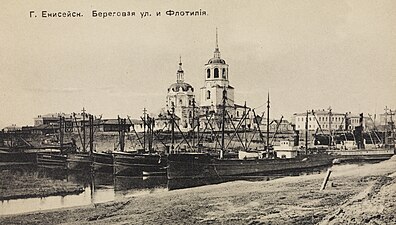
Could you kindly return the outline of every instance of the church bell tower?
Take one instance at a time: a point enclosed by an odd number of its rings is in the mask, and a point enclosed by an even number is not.
[[[216,113],[222,106],[223,100],[223,93],[224,89],[227,97],[226,104],[226,108],[234,108],[234,88],[229,85],[229,66],[221,57],[219,48],[218,43],[218,33],[216,28],[216,44],[213,58],[209,59],[208,63],[204,67],[205,82],[203,87],[200,90],[200,106],[203,108],[213,109]]]

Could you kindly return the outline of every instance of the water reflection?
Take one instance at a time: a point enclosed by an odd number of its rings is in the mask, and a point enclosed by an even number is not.
[[[166,177],[151,177],[148,179],[144,179],[141,177],[115,177],[110,174],[74,173],[65,171],[29,168],[22,173],[29,175],[35,174],[32,179],[36,177],[41,178],[45,177],[50,179],[66,181],[81,185],[84,187],[84,192],[80,194],[61,196],[52,196],[40,198],[31,198],[0,201],[0,215],[16,214],[37,211],[70,207],[87,205],[106,202],[121,199],[127,196],[139,195],[152,193],[159,189],[166,190]]]
[[[0,202],[0,215],[14,214],[53,209],[86,205],[111,201],[121,199],[125,197],[152,194],[161,191],[175,190],[177,189],[195,187],[204,185],[215,184],[238,180],[261,181],[266,181],[286,176],[295,176],[326,172],[328,167],[307,170],[281,172],[269,174],[256,174],[255,176],[221,177],[214,179],[195,179],[167,180],[167,176],[141,177],[116,177],[110,174],[100,173],[93,174],[89,172],[85,173],[80,172],[76,173],[64,171],[43,169],[37,169],[33,168],[25,171],[24,173],[34,173],[35,177],[44,177],[56,180],[68,181],[83,186],[85,191],[81,194],[62,196],[53,196],[41,198],[34,198],[10,200]]]

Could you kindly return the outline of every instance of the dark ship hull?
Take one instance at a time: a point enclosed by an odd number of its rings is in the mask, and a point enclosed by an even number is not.
[[[235,176],[260,174],[264,175],[267,173],[284,171],[297,170],[327,166],[332,164],[333,156],[326,154],[315,154],[288,159],[220,159],[214,157],[207,154],[195,153],[188,153],[184,154],[176,154],[168,156],[168,162],[167,173],[168,179],[186,179],[217,178]]]
[[[67,169],[72,170],[88,172],[91,171],[91,166],[92,162],[90,154],[86,153],[77,153],[75,154],[68,154],[67,159]]]
[[[54,153],[37,153],[37,166],[43,168],[63,169],[67,169],[67,155]]]
[[[114,154],[114,174],[118,176],[143,176],[143,172],[148,173],[157,174],[166,171],[165,169],[167,164],[166,158],[161,156],[157,154],[144,154],[130,153],[118,152]]]
[[[93,162],[92,165],[92,169],[94,172],[107,173],[113,173],[113,168],[114,170],[113,163],[113,157],[112,153],[101,153],[95,152],[92,154],[92,158]]]

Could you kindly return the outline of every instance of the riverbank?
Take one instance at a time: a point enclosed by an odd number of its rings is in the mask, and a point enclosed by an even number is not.
[[[61,180],[56,180],[45,177],[40,177],[38,172],[26,173],[15,173],[8,170],[0,171],[0,201],[23,198],[42,197],[52,196],[57,195],[61,195],[78,194],[84,191],[83,187],[81,185],[73,184],[73,183]]]
[[[172,191],[156,191],[150,194],[132,197],[117,201],[80,207],[50,211],[0,217],[0,224],[125,224],[239,224],[343,224],[354,223],[389,224],[396,223],[396,156],[389,160],[376,164],[360,166],[358,165],[334,166],[327,188],[321,192],[320,189],[325,173],[295,177],[287,177],[275,180],[258,182],[240,181]]]

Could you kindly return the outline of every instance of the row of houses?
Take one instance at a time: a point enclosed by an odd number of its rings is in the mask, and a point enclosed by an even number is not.
[[[350,131],[363,124],[363,130],[377,130],[382,131],[394,129],[393,114],[389,113],[380,114],[378,119],[368,115],[360,115],[349,113],[340,113],[323,110],[314,110],[303,113],[295,113],[290,121],[285,119],[271,119],[269,127],[270,132],[289,133],[296,130],[303,132],[307,126],[309,131],[319,131],[325,133],[332,131]],[[88,129],[88,114],[81,113],[77,114],[54,113],[52,114],[40,115],[34,118],[34,126],[25,126],[19,127],[15,125],[10,126],[3,129],[4,132],[19,131],[24,133],[37,134],[49,134],[59,132],[59,121],[62,116],[64,123],[63,128],[65,132],[77,132],[81,131],[81,127]],[[94,115],[94,128],[96,132],[117,132],[121,130],[128,132],[142,132],[149,129],[145,127],[142,119],[125,119],[125,124],[121,124],[119,119],[103,119]],[[228,123],[233,123],[233,125],[228,125],[227,129],[251,130],[259,128],[263,133],[267,128],[267,119],[259,115],[254,116],[252,113],[245,117],[246,110],[237,109],[236,112],[241,113],[236,117],[227,119]],[[187,120],[188,126],[185,126],[177,115],[173,116],[176,125],[175,130],[187,131],[192,129],[193,125],[196,131],[200,128],[200,131],[210,131],[211,129],[220,130],[222,121],[216,120],[210,121],[206,118],[210,117],[197,109],[195,112],[195,120]],[[153,121],[151,126],[154,130],[161,131],[170,131],[171,127],[171,116],[167,114],[159,114]],[[241,123],[241,118],[247,118]]]
[[[394,128],[394,111],[390,111],[379,115],[379,119],[374,117],[369,114],[354,114],[350,112],[344,113],[334,112],[330,109],[326,110],[322,109],[323,110],[313,110],[302,113],[297,113],[293,114],[292,122],[295,126],[295,130],[306,130],[306,125],[309,131],[321,130],[328,133],[328,132],[340,130],[341,131],[349,130],[349,131],[353,130],[357,127],[362,126],[363,130],[367,131],[372,130],[377,130],[384,131],[387,129],[389,130]]]

